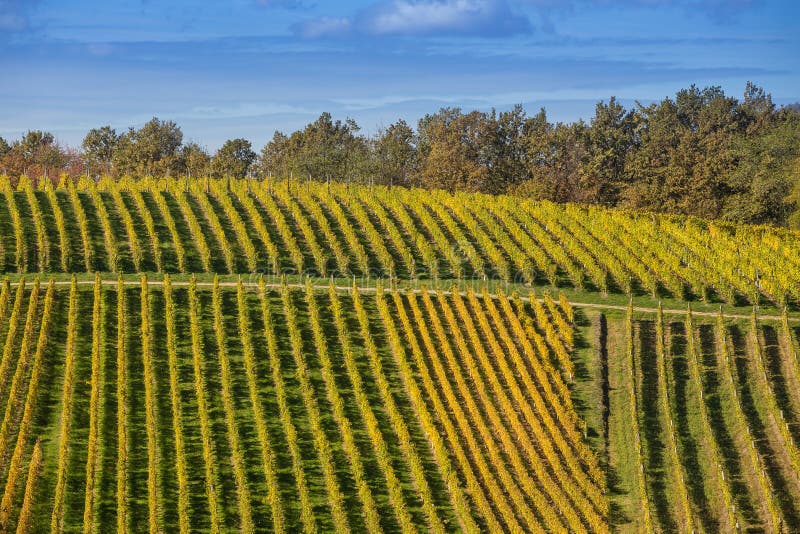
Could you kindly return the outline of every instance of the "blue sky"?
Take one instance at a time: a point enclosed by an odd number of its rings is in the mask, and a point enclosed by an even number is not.
[[[413,124],[420,116],[444,106],[501,110],[522,102],[531,114],[544,105],[553,120],[567,121],[591,117],[596,101],[615,95],[628,105],[660,99],[690,84],[722,86],[727,93],[740,97],[747,79],[764,86],[779,103],[800,101],[800,7],[793,1],[743,0],[407,0],[231,0],[224,2],[137,0],[0,0],[0,136],[12,140],[28,129],[49,129],[64,143],[77,146],[88,129],[109,123],[119,130],[143,124],[153,116],[174,120],[182,127],[186,140],[195,140],[214,151],[226,138],[247,137],[259,149],[276,130],[289,131],[300,128],[326,110],[338,118],[352,117],[369,133],[402,117]]]

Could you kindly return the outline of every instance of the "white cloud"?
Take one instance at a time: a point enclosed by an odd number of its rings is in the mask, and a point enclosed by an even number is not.
[[[393,0],[372,6],[359,15],[358,20],[360,28],[367,33],[377,35],[404,34],[439,34],[504,35],[526,32],[530,30],[529,22],[524,16],[514,13],[505,0]]]
[[[291,10],[300,9],[304,9],[307,7],[304,1],[298,0],[258,0],[257,3],[261,6],[267,8],[277,8]]]
[[[480,37],[497,37],[531,32],[529,19],[510,8],[509,0],[389,0],[373,4],[357,13],[354,17],[322,17],[305,21],[292,27],[295,33],[307,38],[314,38],[346,35],[351,33],[376,36],[395,35],[470,35]]]
[[[448,2],[416,3],[402,0],[393,2],[376,13],[371,17],[369,29],[378,34],[415,32],[421,30],[429,30],[463,28],[474,23],[477,18],[484,18],[486,14],[492,7],[488,2],[477,0],[460,0]]]
[[[344,17],[318,17],[320,18],[311,19],[296,25],[292,28],[295,33],[307,38],[335,37],[344,35],[350,32],[352,25],[351,19]]]

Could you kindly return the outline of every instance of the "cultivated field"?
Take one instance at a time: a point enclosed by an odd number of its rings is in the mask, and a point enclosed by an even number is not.
[[[622,532],[641,532],[646,530],[691,532],[796,531],[800,525],[797,504],[800,500],[800,455],[796,444],[800,438],[800,363],[797,355],[800,324],[786,315],[783,320],[741,319],[671,314],[585,310],[580,313],[575,368],[574,400],[589,429],[590,442],[606,462],[612,523]]]
[[[389,188],[281,181],[209,180],[155,179],[67,183],[55,187],[44,179],[35,187],[24,177],[13,189],[9,180],[0,177],[0,224],[5,272],[59,272],[284,273],[408,279],[478,279],[572,287],[590,291],[627,293],[732,303],[800,304],[800,234],[772,228],[730,225],[677,216],[658,216],[571,205],[523,202],[512,197]]]
[[[0,262],[7,276],[0,293],[0,532],[382,531],[707,532],[800,530],[800,314],[800,234],[780,230],[479,195],[311,183],[153,179],[50,184],[0,179]]]

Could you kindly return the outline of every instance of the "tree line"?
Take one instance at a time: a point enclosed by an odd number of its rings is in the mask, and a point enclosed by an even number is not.
[[[443,108],[420,119],[415,128],[401,119],[367,137],[353,119],[336,120],[328,113],[292,134],[276,132],[257,155],[248,139],[229,139],[212,155],[196,142],[183,143],[183,133],[177,123],[154,118],[139,129],[130,128],[119,134],[109,126],[89,130],[79,149],[60,146],[49,132],[30,131],[10,145],[0,137],[0,172],[10,175],[164,175],[298,178],[320,181],[328,180],[519,195],[523,197],[693,215],[749,223],[800,227],[800,104],[778,107],[764,89],[749,82],[741,99],[726,95],[720,87],[690,87],[656,103],[626,108],[613,98],[598,103],[592,118],[569,123],[550,122],[544,109],[530,116],[520,104],[509,111],[464,111],[458,108]]]

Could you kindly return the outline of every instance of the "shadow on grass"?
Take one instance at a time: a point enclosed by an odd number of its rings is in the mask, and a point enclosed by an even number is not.
[[[749,352],[745,333],[736,325],[732,325],[729,329],[729,334],[734,348],[735,366],[742,408],[747,419],[757,449],[762,459],[787,525],[794,530],[800,525],[800,513],[782,469],[781,463],[787,463],[789,459],[777,457],[783,452],[774,450],[768,435],[767,425],[763,420],[758,408],[756,396],[760,394],[753,390],[753,382],[757,380],[756,376],[751,377],[749,360],[755,356]]]
[[[653,321],[638,321],[638,348],[637,352],[641,382],[638,389],[639,407],[643,411],[641,428],[645,453],[645,463],[646,479],[650,490],[649,497],[654,506],[655,519],[666,531],[677,531],[677,525],[672,513],[668,496],[670,489],[667,484],[668,476],[666,470],[664,425],[660,414],[659,403],[658,369],[655,349],[656,343],[655,325]]]
[[[682,464],[685,474],[688,493],[694,505],[693,509],[697,514],[705,530],[711,532],[719,530],[719,525],[706,494],[704,486],[705,474],[701,464],[699,445],[692,434],[690,424],[690,390],[687,348],[687,333],[684,323],[676,322],[669,325],[670,339],[669,361],[667,363],[668,378],[672,374],[672,381],[666,381],[674,393],[673,397],[675,418],[674,422],[678,440],[679,460]]]
[[[706,404],[710,425],[720,453],[730,491],[737,509],[745,521],[752,525],[759,524],[760,520],[744,477],[743,468],[736,443],[727,426],[719,393],[719,379],[716,355],[717,351],[715,334],[713,325],[699,325],[700,353],[698,360],[703,368],[701,374],[704,394],[703,399]]]

